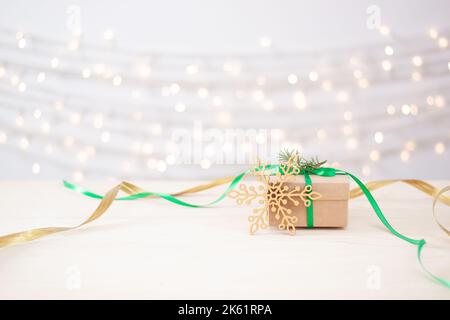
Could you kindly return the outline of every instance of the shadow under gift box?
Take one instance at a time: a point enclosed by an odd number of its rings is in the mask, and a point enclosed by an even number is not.
[[[339,175],[332,177],[324,177],[311,175],[312,186],[312,190],[321,194],[321,198],[312,202],[314,222],[314,227],[343,228],[347,226],[349,191],[349,180],[347,176]],[[301,200],[297,207],[290,201],[283,206],[292,210],[292,215],[298,217],[295,227],[307,227],[307,211],[305,206]],[[305,186],[305,179],[303,175],[293,177],[289,182],[284,183],[290,190],[298,186],[303,190]],[[269,225],[277,227],[280,221],[275,218],[275,214],[269,210]],[[276,182],[275,178],[270,179]]]

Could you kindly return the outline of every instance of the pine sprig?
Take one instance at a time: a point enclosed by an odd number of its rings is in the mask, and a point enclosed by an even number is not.
[[[322,167],[327,161],[321,161],[316,157],[310,158],[312,159],[307,159],[300,156],[298,150],[293,150],[285,149],[280,151],[279,156],[279,161],[285,163],[291,161],[295,161],[294,165],[300,167],[300,169],[307,171],[311,171],[318,168]]]

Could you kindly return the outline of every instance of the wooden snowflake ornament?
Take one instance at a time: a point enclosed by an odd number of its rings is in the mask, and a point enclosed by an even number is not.
[[[233,190],[229,192],[228,196],[236,200],[237,204],[256,205],[248,219],[250,223],[250,234],[253,234],[260,229],[268,228],[269,212],[273,213],[275,218],[278,222],[278,230],[286,230],[292,235],[296,233],[295,224],[298,218],[292,215],[292,209],[288,208],[288,203],[298,207],[302,202],[305,207],[312,205],[312,201],[321,198],[320,194],[312,190],[310,185],[304,187],[303,189],[299,186],[292,186],[288,182],[295,176],[299,174],[301,169],[296,165],[297,160],[293,157],[286,162],[281,163],[275,175],[272,174],[273,168],[268,169],[268,165],[259,163],[252,172],[258,182],[258,186],[250,186],[246,184],[240,184],[237,190]]]

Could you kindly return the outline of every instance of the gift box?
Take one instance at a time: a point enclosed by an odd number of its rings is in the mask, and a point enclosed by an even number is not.
[[[349,180],[347,176],[343,175],[338,175],[331,177],[325,177],[314,175],[310,175],[312,191],[316,193],[320,194],[320,198],[311,202],[313,221],[313,227],[337,227],[341,228],[346,227],[348,214],[349,186]],[[291,215],[296,217],[295,227],[307,227],[307,208],[304,202],[300,201],[297,205],[288,200],[284,207],[291,210]],[[306,187],[305,178],[302,174],[294,177],[284,184],[291,190],[299,186],[302,191]],[[269,210],[269,226],[278,226],[280,222],[276,217],[276,212]],[[273,176],[271,183],[277,183],[277,178]]]

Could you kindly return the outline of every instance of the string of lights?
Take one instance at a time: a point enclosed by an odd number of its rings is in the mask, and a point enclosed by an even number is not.
[[[318,51],[280,51],[267,36],[260,39],[261,51],[247,54],[198,54],[150,51],[133,51],[121,48],[112,30],[105,31],[103,44],[87,44],[80,35],[62,42],[32,33],[0,28],[0,144],[15,152],[24,152],[29,156],[51,163],[56,162],[65,170],[77,169],[72,174],[78,180],[86,174],[100,173],[111,177],[118,164],[121,174],[145,176],[140,170],[146,168],[149,174],[166,172],[167,168],[177,164],[176,154],[178,146],[170,138],[174,130],[189,130],[196,121],[201,121],[204,129],[257,128],[276,130],[284,145],[296,145],[308,149],[321,148],[330,154],[339,154],[339,149],[358,150],[338,159],[333,165],[349,162],[359,166],[366,176],[370,174],[371,166],[383,158],[395,156],[406,163],[417,150],[426,150],[433,146],[436,155],[444,154],[449,138],[447,100],[450,60],[447,30],[430,29],[427,37],[401,38],[384,25],[379,30],[384,39],[383,43],[355,48],[342,48]],[[250,153],[254,151],[250,145],[234,146],[227,140],[220,149],[210,143],[205,149],[199,166],[202,171],[213,166],[215,152]],[[416,136],[415,129],[435,127],[436,134],[430,137]],[[36,160],[32,166],[32,173],[40,173],[41,163]],[[108,159],[109,166],[97,165],[103,159]],[[262,136],[256,142],[264,144],[266,137]]]

